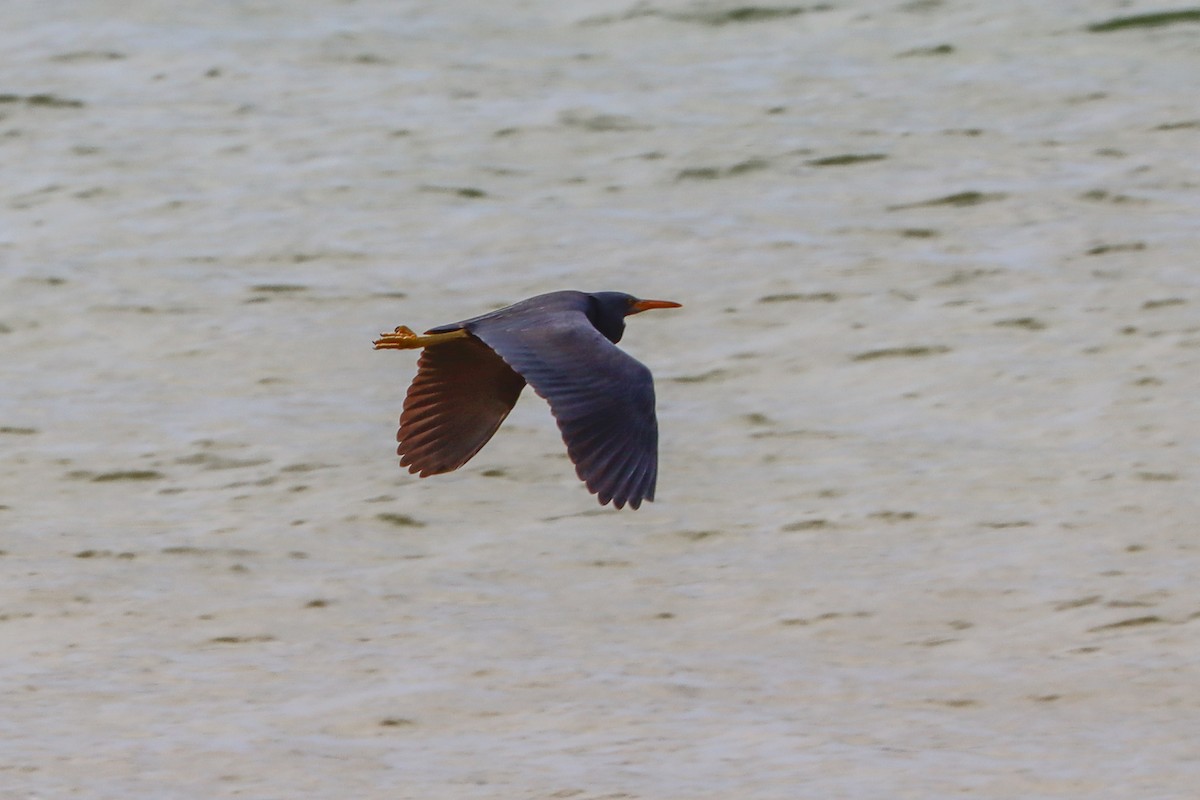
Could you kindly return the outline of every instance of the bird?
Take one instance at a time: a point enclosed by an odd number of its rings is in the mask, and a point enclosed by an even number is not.
[[[616,291],[586,292],[565,290],[542,294],[479,316],[435,327],[419,336],[403,324],[373,342],[375,350],[421,349],[417,373],[407,391],[396,437],[400,466],[422,478],[456,470],[468,462],[494,435],[527,384],[549,403],[577,475],[602,504],[637,509],[643,501],[653,501],[656,487],[658,433],[652,372],[616,345],[623,336],[627,316],[650,310],[682,307],[674,301],[646,300]]]

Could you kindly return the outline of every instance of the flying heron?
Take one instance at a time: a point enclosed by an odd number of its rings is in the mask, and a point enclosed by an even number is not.
[[[453,471],[467,463],[491,438],[514,405],[526,382],[549,403],[578,476],[601,503],[637,509],[643,500],[654,500],[657,473],[657,427],[653,378],[648,368],[614,345],[623,337],[626,316],[653,309],[680,307],[676,302],[640,299],[621,292],[558,291],[537,296],[486,314],[433,328],[419,336],[403,325],[375,340],[374,349],[423,349],[418,361],[418,371],[406,395],[397,436],[400,465],[422,477]]]

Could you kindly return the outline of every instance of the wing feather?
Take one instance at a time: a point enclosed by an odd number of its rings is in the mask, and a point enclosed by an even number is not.
[[[418,360],[418,372],[407,393],[397,435],[400,464],[422,477],[455,470],[471,459],[490,439],[511,410],[526,381],[489,347],[472,336],[426,347]]]
[[[636,509],[643,500],[653,500],[657,470],[657,426],[653,382],[650,370],[604,337],[580,311],[568,310],[540,315],[535,324],[518,317],[474,320],[467,327],[549,402],[578,475],[603,504],[611,502],[620,509],[627,503]]]

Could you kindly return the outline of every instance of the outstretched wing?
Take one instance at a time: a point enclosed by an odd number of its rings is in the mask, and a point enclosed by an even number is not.
[[[540,316],[534,321],[511,318],[475,320],[467,329],[496,352],[549,402],[577,474],[602,503],[638,508],[643,500],[653,500],[657,474],[657,428],[653,382],[650,370],[607,340],[580,311],[562,311]]]
[[[397,436],[401,466],[423,477],[455,470],[467,462],[488,442],[512,408],[526,381],[487,346],[475,338],[467,337],[426,347],[419,358],[417,374],[407,392]]]

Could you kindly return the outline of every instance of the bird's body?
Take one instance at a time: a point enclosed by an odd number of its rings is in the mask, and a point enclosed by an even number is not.
[[[560,291],[540,295],[483,315],[430,329],[421,337],[403,326],[375,341],[376,349],[423,349],[416,376],[408,390],[397,436],[401,466],[423,477],[460,468],[487,443],[512,408],[526,383],[549,402],[577,473],[602,504],[638,508],[642,501],[654,499],[657,471],[657,426],[652,375],[645,366],[615,346],[622,336],[627,315],[654,308],[678,307],[677,302],[640,300],[624,293]]]

